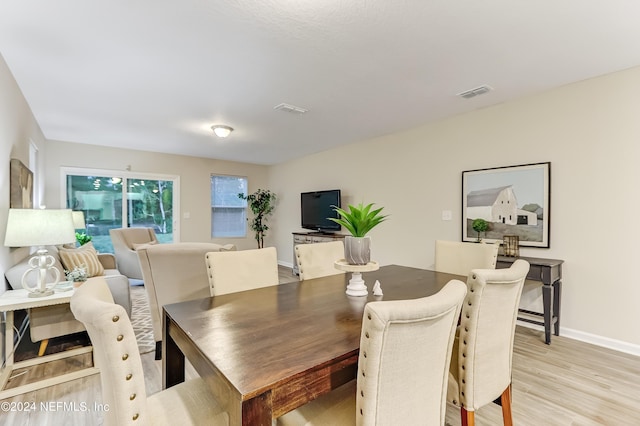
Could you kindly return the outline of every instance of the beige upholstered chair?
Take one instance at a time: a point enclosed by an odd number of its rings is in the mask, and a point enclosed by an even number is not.
[[[158,242],[153,228],[139,227],[134,228],[122,228],[110,229],[109,231],[113,246],[118,268],[122,274],[130,278],[137,279],[143,279],[141,270],[136,252],[137,248],[144,244],[157,244]]]
[[[298,268],[300,280],[305,280],[332,275],[343,274],[346,272],[334,268],[334,261],[344,258],[344,245],[342,241],[329,242],[308,244],[299,244],[295,246],[296,260]]]
[[[79,287],[71,299],[71,309],[78,320],[84,323],[94,347],[94,360],[100,371],[102,390],[102,401],[109,409],[104,411],[106,425],[205,425],[228,425],[228,413],[222,412],[217,402],[211,394],[205,382],[200,378],[188,381],[150,396],[146,396],[142,364],[132,326],[127,314],[121,306],[114,303],[104,280],[98,280]]]
[[[511,373],[514,336],[519,301],[524,281],[529,271],[529,264],[523,260],[516,260],[510,268],[493,270],[475,269],[469,274],[467,283],[468,292],[464,302],[450,366],[448,400],[461,408],[462,425],[474,425],[474,412],[481,407],[501,397],[504,425],[512,425],[511,406]]]
[[[444,425],[445,420],[448,371],[455,332],[462,302],[467,291],[466,284],[457,280],[452,280],[437,294],[429,297],[412,300],[369,302],[365,307],[361,334],[356,392],[353,385],[353,381],[279,418],[278,425],[339,425],[343,424],[374,425]]]
[[[156,359],[161,359],[162,321],[162,307],[167,304],[213,296],[209,283],[205,260],[205,253],[222,250],[236,250],[234,244],[223,245],[212,243],[185,242],[166,244],[146,245],[139,247],[136,253],[138,257],[143,279],[149,302],[154,335],[156,343]]]
[[[437,240],[435,246],[435,270],[441,272],[459,275],[467,276],[472,269],[495,269],[498,254],[499,244],[489,244],[460,242]]]
[[[231,252],[212,252],[206,254],[206,262],[209,282],[213,296],[243,291],[263,287],[279,285],[277,257],[276,247],[269,247],[261,249],[244,250]]]

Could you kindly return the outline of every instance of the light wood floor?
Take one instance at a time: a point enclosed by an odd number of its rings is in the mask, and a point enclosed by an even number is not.
[[[640,425],[640,358],[554,335],[551,346],[543,343],[542,332],[519,326],[516,331],[513,361],[513,415],[515,424],[527,426],[602,425]],[[42,426],[47,425],[102,425],[102,414],[92,408],[101,402],[100,382],[98,374],[90,377],[51,387],[0,401],[0,425]],[[161,361],[154,361],[154,353],[142,355],[148,395],[161,390]],[[483,408],[476,413],[476,425],[481,426],[490,426],[502,424],[500,407],[492,404]],[[40,376],[64,372],[77,366],[82,360],[61,361],[57,366],[34,367],[20,380],[28,380],[27,375]],[[35,403],[35,411],[7,412],[2,410],[6,403]],[[447,425],[460,426],[459,411],[450,405],[447,412]],[[56,410],[44,411],[40,404],[50,402],[68,404]],[[284,282],[295,280],[288,269],[281,268],[280,280]],[[69,411],[69,403],[85,403],[87,410]],[[195,374],[189,367],[187,377]]]

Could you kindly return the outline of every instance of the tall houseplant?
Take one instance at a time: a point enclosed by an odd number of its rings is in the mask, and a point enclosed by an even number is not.
[[[249,207],[254,215],[254,217],[250,224],[251,229],[255,232],[255,238],[258,243],[258,248],[264,248],[264,241],[265,233],[269,228],[266,223],[268,215],[271,215],[275,207],[276,194],[268,190],[259,189],[251,195],[246,195],[243,193],[239,193],[238,197],[247,201]]]
[[[369,263],[370,259],[370,238],[366,236],[367,233],[386,219],[389,216],[381,214],[383,207],[376,209],[372,209],[374,203],[366,205],[360,203],[357,207],[352,205],[347,206],[350,211],[334,206],[334,210],[339,214],[340,218],[327,218],[341,225],[351,233],[351,236],[345,237],[345,259],[349,264],[362,265]]]

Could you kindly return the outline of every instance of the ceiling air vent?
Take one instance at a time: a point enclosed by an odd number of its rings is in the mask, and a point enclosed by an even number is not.
[[[274,109],[296,114],[303,114],[309,111],[308,110],[308,109],[300,107],[285,103],[282,103],[274,107]]]
[[[487,85],[483,85],[457,94],[458,97],[459,96],[463,98],[468,99],[472,98],[476,96],[482,95],[488,92],[494,90],[489,86]]]

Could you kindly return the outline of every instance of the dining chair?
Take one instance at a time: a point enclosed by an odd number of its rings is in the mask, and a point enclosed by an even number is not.
[[[365,306],[362,323],[357,379],[294,410],[277,419],[278,426],[307,425],[418,425],[444,425],[445,420],[448,371],[455,332],[463,299],[467,291],[467,286],[459,280],[452,280],[435,295],[413,300],[383,301],[370,302]]]
[[[435,271],[459,275],[467,276],[472,269],[495,269],[498,253],[499,243],[491,244],[461,242],[440,240],[436,240],[435,247]]]
[[[212,295],[215,296],[279,284],[277,253],[275,246],[266,248],[225,252],[210,252],[205,254],[205,259]]]
[[[151,245],[139,247],[136,251],[144,282],[144,286],[148,297],[154,336],[156,343],[156,359],[161,359],[162,354],[161,349],[163,313],[163,306],[169,304],[213,296],[209,282],[207,269],[203,260],[206,254],[213,251],[232,251],[237,249],[234,244],[222,245],[216,243],[194,242],[181,242]]]
[[[344,243],[341,241],[306,244],[299,244],[295,246],[296,260],[298,268],[300,281],[327,276],[346,273],[334,267],[334,261],[344,258]]]
[[[93,353],[96,366],[100,369],[103,406],[109,409],[103,411],[105,425],[216,425],[228,425],[228,414],[222,410],[203,379],[199,378],[182,383],[147,397],[141,359],[131,322],[123,307],[114,303],[110,291],[103,279],[95,282],[88,282],[77,288],[71,298],[71,310],[78,320],[84,324],[94,347]]]
[[[474,426],[475,422],[474,411],[500,397],[504,425],[512,425],[511,395],[512,358],[515,327],[522,288],[530,266],[528,262],[518,259],[507,269],[474,269],[469,274],[467,282],[468,292],[464,302],[451,360],[447,400],[460,408],[462,425]]]

